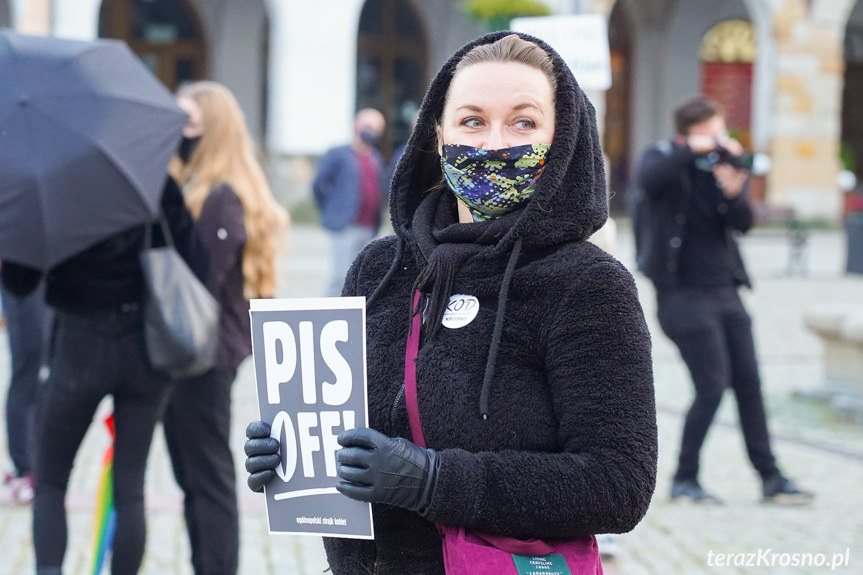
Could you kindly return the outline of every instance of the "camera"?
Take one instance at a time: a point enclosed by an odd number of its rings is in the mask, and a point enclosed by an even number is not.
[[[704,155],[699,156],[695,161],[697,167],[705,171],[712,171],[714,166],[722,164],[730,165],[736,169],[750,171],[753,169],[754,158],[753,154],[746,153],[739,155],[734,155],[727,149],[721,146],[717,146],[714,150]]]

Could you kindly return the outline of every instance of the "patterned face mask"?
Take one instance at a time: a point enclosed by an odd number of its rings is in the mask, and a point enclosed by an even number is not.
[[[500,217],[518,209],[532,196],[537,181],[544,169],[546,154],[551,144],[532,144],[494,150],[490,150],[460,145],[444,145],[441,160],[442,169],[446,180],[453,193],[470,209],[474,221],[482,221]]]

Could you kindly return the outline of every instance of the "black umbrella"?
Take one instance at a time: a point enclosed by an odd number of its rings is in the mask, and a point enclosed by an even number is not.
[[[186,117],[173,98],[123,42],[104,40],[85,42],[23,35],[0,29],[0,258],[45,270],[117,232],[154,219],[158,215],[160,196],[166,175],[166,167],[179,142]]]

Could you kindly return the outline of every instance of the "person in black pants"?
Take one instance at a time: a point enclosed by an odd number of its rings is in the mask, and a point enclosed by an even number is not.
[[[51,316],[44,299],[44,286],[40,285],[31,293],[22,297],[18,297],[2,288],[3,314],[6,320],[11,366],[11,373],[6,402],[6,424],[9,453],[14,469],[5,474],[3,482],[8,492],[8,501],[17,504],[30,504],[33,498],[32,456],[35,438],[36,420],[42,375],[46,355]]]
[[[748,456],[762,479],[764,501],[797,503],[809,501],[813,497],[781,474],[771,449],[750,319],[738,295],[738,286],[751,286],[733,234],[748,231],[754,220],[748,197],[748,178],[741,144],[729,137],[720,105],[707,98],[697,97],[681,103],[675,111],[677,138],[648,148],[639,162],[638,179],[644,195],[638,214],[637,250],[640,269],[654,282],[657,294],[657,314],[662,331],[676,344],[691,374],[696,395],[685,419],[679,459],[671,494],[672,499],[688,498],[697,502],[719,502],[718,498],[703,489],[698,481],[700,451],[726,388],[730,387],[735,395]]]
[[[186,85],[178,94],[178,103],[189,115],[180,152],[171,170],[183,184],[187,203],[196,222],[196,228],[208,260],[207,287],[220,304],[219,344],[215,366],[203,375],[178,382],[169,402],[164,419],[165,436],[176,480],[185,493],[184,510],[195,575],[233,575],[238,569],[239,535],[234,463],[229,444],[231,416],[231,389],[239,365],[251,352],[248,297],[270,297],[274,294],[276,241],[287,220],[286,212],[274,201],[262,172],[252,152],[252,145],[236,100],[224,86],[213,82],[200,82]]]
[[[77,451],[101,400],[107,395],[113,396],[115,428],[113,479],[116,526],[111,563],[112,575],[137,574],[144,552],[146,533],[144,498],[145,467],[153,432],[168,394],[170,381],[152,369],[145,348],[142,310],[144,283],[138,256],[144,246],[146,226],[140,225],[119,233],[57,265],[46,274],[45,300],[55,311],[49,376],[41,406],[35,463],[35,488],[33,530],[37,575],[61,575],[67,540],[65,500],[68,482]],[[168,177],[160,204],[179,252],[190,262],[204,262],[197,250],[192,220],[177,185]],[[32,292],[40,284],[42,272],[6,261],[2,268],[3,287],[20,298]],[[158,225],[153,232],[154,246],[165,243]]]

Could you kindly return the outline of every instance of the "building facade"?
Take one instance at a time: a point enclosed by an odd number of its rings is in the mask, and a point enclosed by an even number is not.
[[[836,180],[843,166],[863,177],[863,113],[858,102],[863,84],[863,1],[854,0],[584,0],[586,10],[608,16],[615,84],[607,94],[605,143],[611,157],[612,180],[617,194],[624,193],[636,154],[651,142],[672,135],[671,112],[677,101],[690,94],[707,93],[724,103],[734,133],[753,151],[769,155],[771,167],[755,192],[770,204],[794,207],[803,217],[836,219],[842,212],[842,195]]]
[[[364,105],[382,108],[389,122],[383,151],[387,153],[403,141],[430,78],[453,50],[485,30],[462,14],[460,0],[175,0],[0,0],[0,25],[10,25],[22,31],[83,39],[109,37],[125,39],[169,89],[189,80],[211,78],[226,84],[237,95],[253,133],[267,151],[275,189],[289,204],[305,196],[316,157],[328,147],[350,138],[353,112]],[[589,94],[600,116],[609,163],[613,206],[621,211],[639,152],[652,142],[672,136],[671,111],[679,99],[704,92],[724,103],[732,132],[752,150],[771,157],[771,170],[756,181],[755,195],[768,203],[794,207],[804,217],[837,219],[843,202],[836,179],[843,166],[863,177],[863,112],[855,97],[863,88],[863,0],[546,0],[554,14],[601,13],[608,21],[613,81],[611,90]]]

